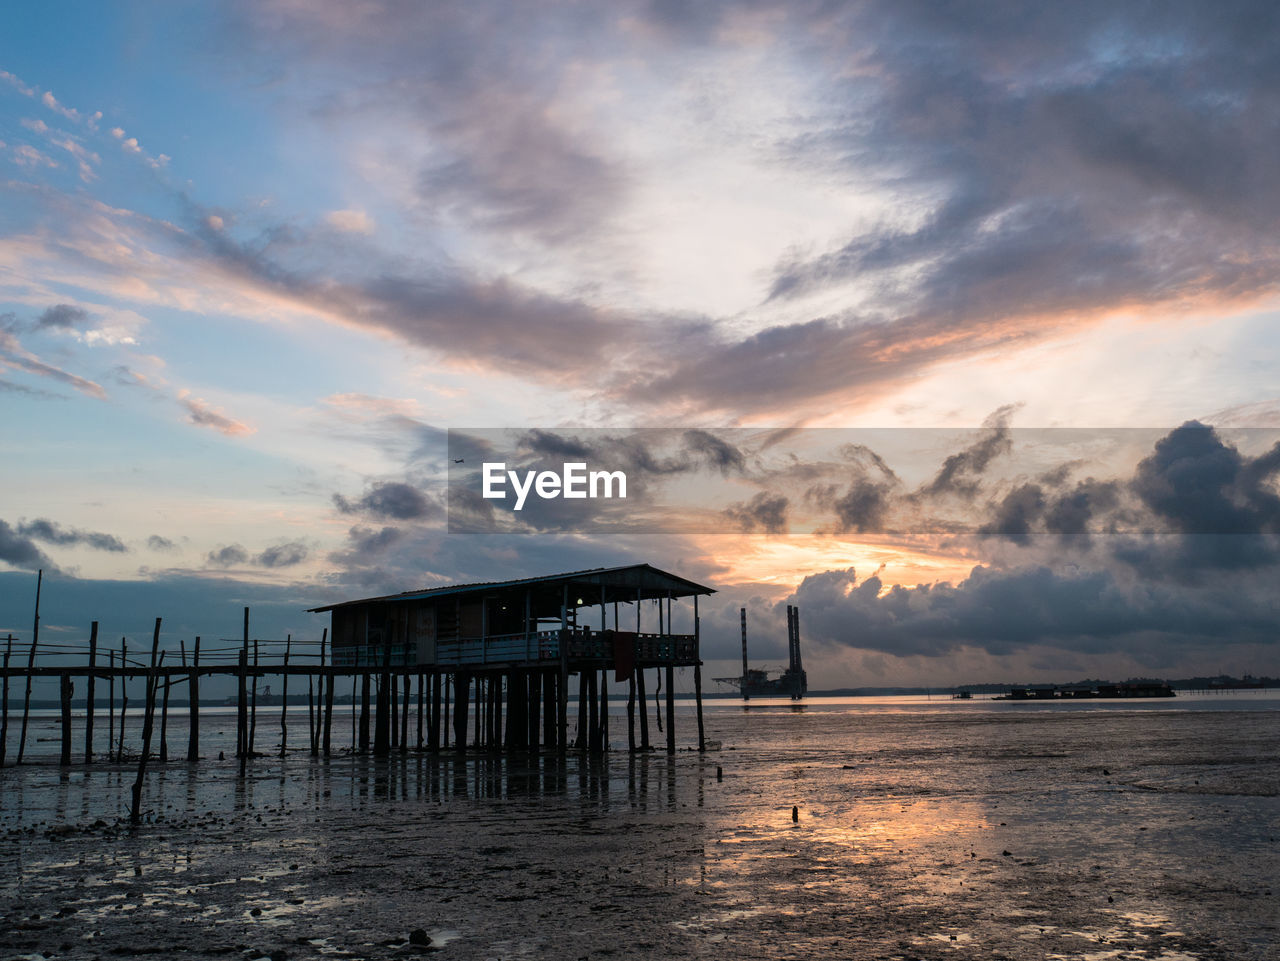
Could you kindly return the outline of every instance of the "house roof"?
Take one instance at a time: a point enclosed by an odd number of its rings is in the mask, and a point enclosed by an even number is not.
[[[313,608],[308,612],[323,612],[354,605],[403,602],[458,595],[476,594],[519,593],[532,588],[540,597],[565,594],[566,587],[570,598],[570,607],[599,603],[602,593],[606,601],[624,602],[638,599],[670,598],[713,594],[716,590],[646,564],[638,564],[608,568],[599,568],[520,579],[450,585],[346,601]]]

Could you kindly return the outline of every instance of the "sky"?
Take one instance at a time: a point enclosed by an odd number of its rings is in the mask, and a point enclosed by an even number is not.
[[[1280,12],[1267,3],[535,2],[16,3],[0,15],[0,631],[29,640],[37,570],[43,570],[41,638],[75,644],[97,619],[108,634],[145,640],[161,615],[165,640],[237,636],[245,604],[261,637],[316,637],[325,622],[306,607],[422,587],[646,561],[718,589],[702,611],[703,653],[714,675],[735,673],[738,607],[749,607],[754,661],[775,668],[785,660],[785,605],[799,604],[811,687],[843,687],[1277,673],[1280,429],[1276,143],[1280,132]],[[478,534],[449,529],[449,433],[502,429],[543,454],[568,441],[653,475],[634,515],[688,496],[660,486],[699,472],[740,497],[711,505],[716,523],[610,527],[584,521]],[[642,429],[659,429],[667,461],[654,461]]]

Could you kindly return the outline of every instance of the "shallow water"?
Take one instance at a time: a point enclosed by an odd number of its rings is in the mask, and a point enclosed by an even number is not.
[[[64,774],[45,764],[0,772],[0,956],[118,957],[149,953],[161,956],[398,958],[428,952],[459,959],[534,957],[1260,959],[1280,957],[1280,906],[1273,886],[1280,875],[1280,710],[1264,699],[1047,706],[902,700],[808,703],[801,711],[782,704],[709,703],[706,732],[723,750],[587,759],[404,756],[380,763],[344,755],[325,765],[302,755],[256,759],[241,783],[233,761],[152,766],[144,795],[149,821],[134,832],[116,821],[127,807],[133,770],[102,764]],[[271,750],[279,735],[259,719],[259,750]],[[414,928],[427,932],[429,949],[406,943]],[[692,717],[681,714],[681,744],[690,742]]]

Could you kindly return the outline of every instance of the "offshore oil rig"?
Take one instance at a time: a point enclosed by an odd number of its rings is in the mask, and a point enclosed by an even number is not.
[[[789,697],[794,700],[802,698],[807,692],[807,675],[802,666],[799,635],[799,606],[787,605],[787,631],[789,662],[787,670],[779,676],[770,678],[767,670],[750,668],[748,659],[746,607],[740,609],[743,672],[740,677],[716,678],[716,682],[734,686],[739,689],[744,700],[748,700],[752,697]]]

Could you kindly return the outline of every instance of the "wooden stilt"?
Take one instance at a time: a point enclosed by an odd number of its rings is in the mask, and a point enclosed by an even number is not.
[[[392,750],[396,748],[398,740],[399,718],[399,679],[398,675],[392,675],[390,679],[389,710],[390,718],[388,741],[388,748]]]
[[[418,673],[418,681],[417,690],[418,694],[417,705],[417,749],[421,751],[424,744],[424,718],[425,696],[424,686],[426,681],[426,672],[420,669]]]
[[[359,723],[359,752],[365,754],[369,752],[370,744],[370,691],[371,677],[367,670],[362,674],[361,693],[361,705]]]
[[[408,729],[408,724],[410,705],[411,674],[405,673],[402,677],[402,708],[399,744],[401,753],[407,753]]]
[[[258,684],[259,652],[259,642],[256,638],[253,642],[253,667],[249,711],[249,722],[247,746],[247,753],[251,756],[256,756],[255,746],[256,742],[256,707]]]
[[[698,597],[695,593],[693,597],[694,629],[694,644],[696,661],[694,667],[694,673],[698,736],[698,750],[704,753],[706,749],[703,709],[700,645],[700,619],[698,611]]]
[[[641,751],[647,751],[651,749],[645,678],[644,669],[637,666],[636,675],[637,701],[638,701],[641,739]]]
[[[466,674],[459,672],[454,675],[453,717],[454,729],[454,749],[460,752],[465,749],[468,703],[470,696],[470,678]]]
[[[311,756],[316,756],[318,752],[318,729],[316,716],[317,712],[314,693],[314,680],[312,674],[307,674],[308,684],[307,701],[308,711],[308,735],[309,749]]]
[[[133,825],[139,824],[141,819],[141,796],[149,754],[154,718],[155,703],[158,678],[156,671],[161,618],[156,617],[150,666],[147,676],[142,742],[138,771],[132,790],[132,801],[130,813],[130,820]]]
[[[61,735],[61,753],[60,762],[61,766],[71,766],[71,704],[73,687],[70,673],[64,672],[59,675],[60,679]]]
[[[529,673],[527,680],[527,733],[526,737],[527,747],[530,752],[537,752],[539,748],[539,723],[541,703],[544,697],[543,688],[544,675],[542,671],[534,670]],[[544,737],[544,741],[550,740]]]
[[[201,637],[197,636],[194,641],[192,667],[192,671],[189,677],[190,723],[187,759],[189,763],[199,761],[199,678],[198,669]]]
[[[109,685],[108,708],[109,731],[107,757],[109,763],[114,759],[114,728],[115,724],[114,703],[115,681],[115,656],[113,650],[109,650]],[[7,720],[7,705],[6,707],[6,722]],[[6,651],[6,660],[8,655]]]
[[[674,666],[669,662],[666,666],[666,702],[667,724],[666,736],[668,753],[675,753],[675,718],[674,695]]]
[[[627,723],[628,729],[628,750],[634,754],[636,748],[635,712],[636,692],[636,679],[634,666],[628,677]]]
[[[159,759],[161,763],[167,763],[168,758],[167,745],[167,720],[171,683],[171,679],[166,677],[163,681],[163,695],[161,713],[161,731]],[[165,651],[160,654],[159,664],[163,665]],[[161,683],[158,679],[157,686]]]
[[[127,666],[127,640],[122,637],[120,658],[121,666],[121,677],[122,701],[120,715],[118,748],[116,757],[118,762],[124,759],[125,726],[128,698],[128,684],[129,674]]]
[[[600,752],[608,752],[609,732],[608,714],[609,706],[608,677],[608,667],[601,668],[599,686],[600,696],[599,719],[599,728]]]
[[[285,670],[281,675],[282,691],[282,704],[280,720],[281,732],[281,741],[279,755],[282,759],[286,756],[288,731],[287,722],[288,700],[288,683],[289,675],[287,670],[291,646],[291,634],[286,635],[286,646],[283,657],[283,666]]]
[[[40,597],[42,581],[42,569],[38,573],[33,630],[33,636],[30,651],[25,686],[24,704],[16,763],[21,765],[25,752],[25,743],[28,727],[34,663],[37,649],[40,617],[39,613]]]
[[[546,671],[543,676],[544,701],[543,742],[546,749],[551,749],[564,753],[567,724],[567,697],[562,683],[564,676],[562,671]]]
[[[324,695],[322,745],[323,756],[327,758],[331,757],[331,741],[332,719],[334,696],[334,688],[337,678],[335,673],[329,673],[322,677],[320,682]],[[328,629],[324,628],[322,635],[320,657],[321,668],[326,665],[326,646]]]
[[[586,748],[593,754],[600,751],[600,736],[597,693],[597,672],[591,668],[585,668],[580,675],[580,690],[584,679],[586,683],[586,696],[588,704]]]
[[[247,684],[248,658],[247,641],[239,653],[238,672],[237,707],[237,734],[239,769],[239,777],[244,778],[246,774],[246,768],[248,753],[248,721],[246,688]],[[246,637],[247,635],[248,607],[245,611]]]
[[[85,751],[84,756],[86,764],[91,764],[93,760],[94,722],[96,690],[96,678],[95,674],[98,632],[98,621],[92,621],[89,645],[89,674],[87,678],[85,736]]]
[[[6,646],[3,661],[3,665],[5,669],[0,696],[0,768],[4,764],[7,748],[8,712],[9,679],[8,672],[11,655],[13,637],[10,633],[6,639]]]
[[[438,672],[433,671],[431,675],[431,712],[428,727],[428,747],[431,752],[436,752],[440,749],[441,717],[442,700],[441,695],[441,683],[442,675]]]
[[[444,713],[443,722],[440,732],[442,749],[448,749],[450,724],[450,713],[452,709],[453,697],[456,691],[456,680],[451,680],[452,675],[443,675],[441,680],[444,702],[443,709]]]
[[[323,754],[325,758],[331,757],[331,736],[334,699],[334,687],[337,679],[336,674],[330,673],[327,679],[325,699],[325,712],[323,736]],[[324,657],[324,641],[322,637],[322,664]]]
[[[237,743],[237,758],[243,759],[247,754],[248,750],[247,733],[248,729],[247,718],[247,672],[249,641],[249,625],[250,609],[246,606],[243,610],[243,628],[240,667],[237,694],[237,730],[238,734]],[[243,775],[243,763],[241,766]]]

